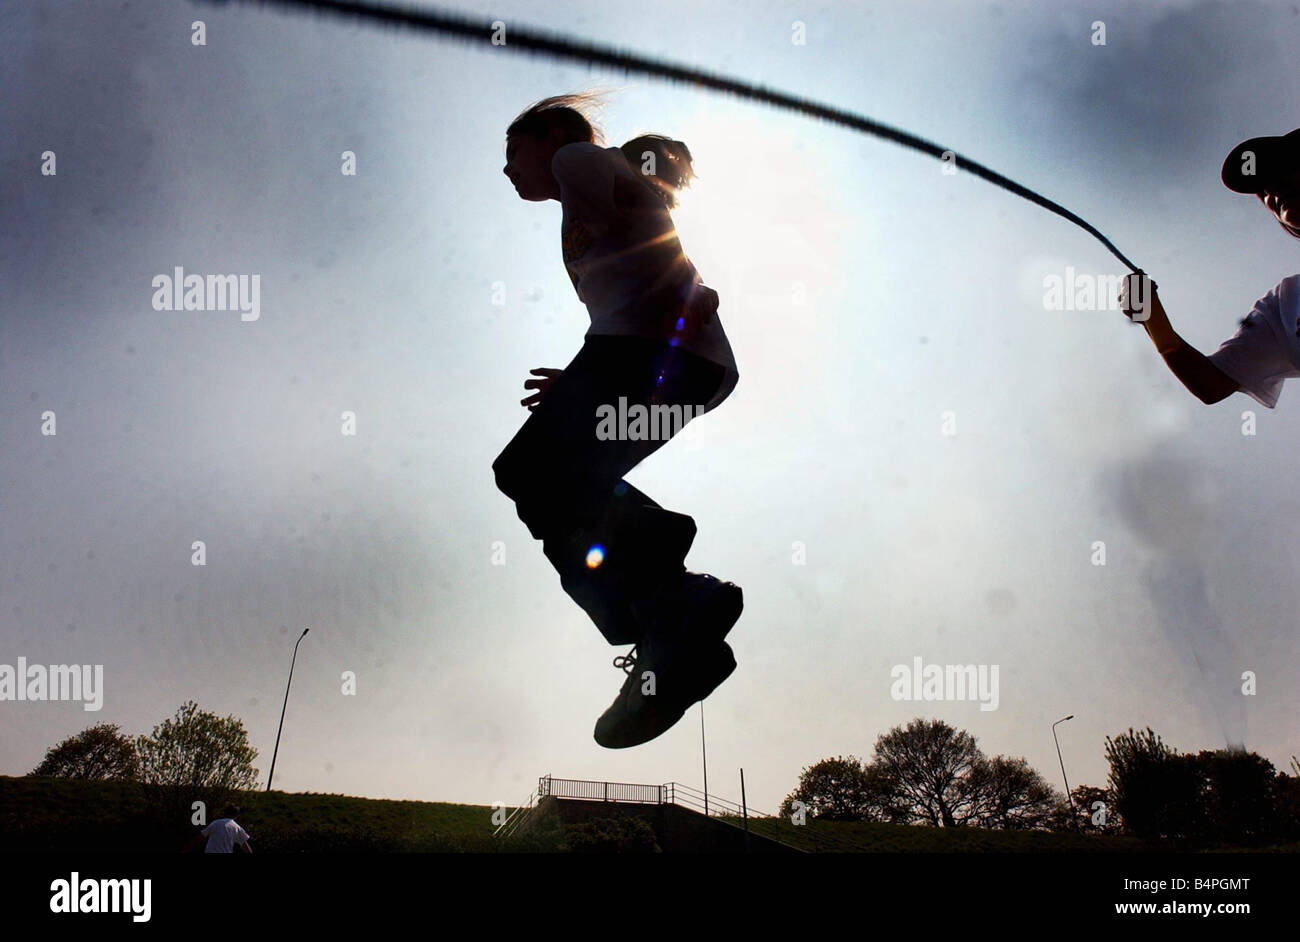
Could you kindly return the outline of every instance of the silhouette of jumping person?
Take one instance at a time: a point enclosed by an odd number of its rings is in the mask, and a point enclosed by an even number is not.
[[[1237,391],[1244,392],[1268,408],[1274,408],[1285,379],[1300,376],[1300,274],[1289,275],[1255,303],[1234,335],[1207,357],[1176,334],[1160,301],[1154,283],[1150,283],[1150,309],[1148,319],[1143,322],[1149,336],[1170,369],[1194,395],[1207,404],[1217,403]],[[1289,235],[1300,239],[1300,128],[1280,137],[1251,138],[1234,147],[1223,163],[1220,180],[1234,192],[1256,195]],[[1137,286],[1130,292],[1128,282],[1121,294],[1121,305],[1131,320],[1140,308]]]
[[[625,748],[654,739],[678,721],[690,705],[705,698],[736,669],[734,655],[724,639],[744,607],[740,587],[705,574],[686,572],[684,559],[697,531],[691,517],[665,509],[622,477],[698,415],[716,408],[733,390],[739,378],[730,345],[717,315],[718,299],[683,253],[669,211],[677,205],[673,194],[694,176],[687,145],[660,135],[642,134],[619,147],[605,147],[580,109],[591,96],[565,95],[540,100],[520,114],[507,129],[504,172],[524,201],[558,200],[562,207],[561,250],[567,272],[592,321],[579,351],[563,370],[537,368],[523,386],[536,392],[521,401],[531,415],[492,465],[497,482],[559,575],[562,586],[612,645],[634,645],[613,663],[627,674],[617,697],[595,724],[594,739],[605,748]]]

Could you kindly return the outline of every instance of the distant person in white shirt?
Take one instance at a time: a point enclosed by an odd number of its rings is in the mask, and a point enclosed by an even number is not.
[[[691,154],[683,142],[658,134],[642,134],[617,147],[600,147],[597,132],[577,107],[591,96],[569,95],[541,100],[517,117],[507,129],[504,172],[522,200],[561,202],[560,254],[571,283],[591,318],[580,351],[564,370],[537,368],[523,386],[537,391],[521,402],[532,414],[493,463],[496,481],[559,574],[562,588],[580,605],[611,644],[634,644],[633,652],[613,660],[627,675],[615,700],[598,721],[592,736],[605,748],[624,748],[650,741],[675,724],[689,706],[707,696],[736,669],[733,652],[723,639],[740,615],[744,599],[739,586],[684,569],[684,559],[697,530],[691,517],[664,508],[622,478],[691,420],[717,407],[735,389],[739,373],[718,313],[719,295],[706,285],[683,250],[670,214],[677,192],[694,177]]]
[[[1210,355],[1203,355],[1175,332],[1159,299],[1154,283],[1150,283],[1149,317],[1143,323],[1153,343],[1173,373],[1205,404],[1217,403],[1237,391],[1244,392],[1269,409],[1275,408],[1285,378],[1300,376],[1300,273],[1285,277],[1266,294],[1240,322],[1237,332]],[[1288,234],[1300,239],[1300,128],[1283,136],[1252,138],[1234,147],[1225,160],[1221,172],[1222,183],[1234,192],[1256,195]],[[1126,315],[1134,319],[1142,304],[1138,286],[1129,286],[1137,277],[1130,275],[1120,300]]]
[[[249,842],[250,836],[234,819],[241,812],[237,806],[229,806],[222,812],[223,816],[213,821],[206,827],[184,848],[183,852],[190,852],[206,839],[205,853],[252,853]]]

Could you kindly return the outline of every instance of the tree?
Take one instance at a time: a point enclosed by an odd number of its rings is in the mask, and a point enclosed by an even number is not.
[[[1235,846],[1251,846],[1277,839],[1281,812],[1285,774],[1278,772],[1267,759],[1255,753],[1236,749],[1199,752],[1195,757],[1202,784],[1206,827],[1200,836],[1207,841]]]
[[[1046,829],[1063,815],[1058,806],[1063,800],[1023,758],[983,755],[972,736],[939,720],[914,719],[906,728],[898,726],[877,738],[873,760],[866,764],[853,757],[827,758],[802,771],[798,787],[782,802],[780,814],[790,816],[795,800],[805,803],[811,816],[826,820],[871,821],[952,827],[965,825],[1010,829]]]
[[[1094,786],[1081,785],[1072,789],[1073,807],[1066,800],[1058,799],[1057,807],[1051,818],[1049,828],[1054,831],[1074,831],[1087,834],[1117,835],[1123,832],[1122,818],[1116,809],[1114,798],[1107,789]]]
[[[983,796],[969,779],[983,758],[974,738],[964,731],[958,731],[941,720],[926,721],[917,717],[905,728],[897,727],[877,739],[873,764],[878,770],[890,796],[888,818],[903,823],[918,823],[949,827],[975,823],[977,803]]]
[[[1150,770],[1166,762],[1174,754],[1149,727],[1144,733],[1136,733],[1131,726],[1128,732],[1113,738],[1108,736],[1105,743],[1105,755],[1110,767],[1108,778],[1109,791],[1115,798],[1116,808],[1126,818],[1128,832],[1141,838],[1158,836],[1157,808],[1160,798],[1147,780]]]
[[[879,805],[880,794],[875,779],[859,759],[850,756],[824,759],[802,770],[798,786],[784,799],[779,810],[780,815],[789,818],[794,812],[794,801],[802,802],[809,817],[831,821],[882,820]]]
[[[1129,833],[1143,839],[1163,838],[1179,840],[1204,832],[1206,814],[1202,784],[1195,756],[1182,756],[1169,747],[1149,728],[1139,734],[1130,727],[1127,733],[1106,740],[1106,756],[1110,765],[1108,784],[1115,801],[1115,808],[1123,819]]]
[[[30,774],[36,776],[100,780],[139,780],[140,764],[136,746],[132,738],[121,733],[117,724],[98,724],[68,738],[48,750],[43,760]]]
[[[1149,728],[1143,733],[1130,731],[1107,742],[1107,757],[1111,763],[1110,788],[1127,832],[1142,838],[1160,838],[1198,847],[1248,847],[1294,840],[1300,833],[1300,782],[1279,771],[1265,758],[1241,748],[1182,754],[1166,746]]]
[[[1047,782],[1023,758],[995,757],[978,759],[961,785],[961,791],[971,796],[971,822],[983,827],[1013,830],[1044,829],[1049,825],[1052,814],[1060,799]]]
[[[1297,770],[1297,775],[1293,776],[1280,773],[1276,782],[1279,826],[1278,843],[1289,841],[1300,841],[1300,764],[1296,764],[1293,757],[1293,765]]]
[[[258,752],[249,745],[243,722],[233,716],[221,718],[212,713],[200,710],[195,702],[187,700],[174,717],[154,727],[152,735],[138,737],[137,744],[141,765],[141,781],[158,787],[161,810],[168,816],[178,814],[194,801],[204,801],[210,809],[227,800],[233,791],[252,789],[256,784],[259,774],[252,764]]]

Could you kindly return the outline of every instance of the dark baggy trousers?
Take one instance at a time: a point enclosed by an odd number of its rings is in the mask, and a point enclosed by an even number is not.
[[[667,510],[623,479],[624,475],[679,430],[676,415],[696,417],[716,393],[725,376],[724,367],[651,338],[588,337],[578,354],[545,391],[541,402],[493,464],[498,488],[515,502],[519,516],[559,574],[562,587],[583,608],[611,645],[638,644],[644,631],[629,608],[632,601],[656,599],[681,583],[685,556],[697,531],[691,517]],[[631,438],[631,434],[649,434],[648,423],[638,430],[633,407],[682,406],[670,420],[657,422],[656,437]],[[602,431],[615,433],[610,439],[598,435],[602,415],[606,420]],[[626,429],[619,429],[619,411],[629,417]],[[668,418],[668,409],[659,409],[658,417]]]

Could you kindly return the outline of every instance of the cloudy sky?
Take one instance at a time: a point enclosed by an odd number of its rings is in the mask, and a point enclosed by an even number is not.
[[[589,322],[560,262],[559,204],[521,202],[501,172],[506,124],[540,96],[596,88],[612,92],[598,121],[610,145],[651,130],[687,141],[700,177],[675,215],[685,250],[718,293],[742,379],[733,396],[629,475],[635,484],[700,528],[688,565],[743,585],[747,610],[730,637],[740,668],[705,704],[710,789],[738,799],[741,767],[753,807],[774,811],[805,766],[830,755],[869,755],[877,735],[922,715],[971,731],[985,753],[1024,756],[1058,788],[1054,720],[1072,784],[1105,784],[1104,737],[1148,725],[1185,752],[1243,741],[1282,769],[1300,751],[1296,468],[1300,391],[1286,391],[1272,413],[1242,394],[1206,408],[1170,376],[1143,333],[1116,311],[1047,310],[1045,278],[1123,274],[1104,247],[1062,219],[932,159],[837,126],[656,80],[251,5],[128,0],[7,4],[0,8],[0,327],[0,662],[103,664],[104,704],[96,714],[75,703],[0,703],[0,774],[25,774],[54,742],[98,721],[145,733],[187,701],[245,721],[265,782],[294,641],[305,626],[274,784],[286,790],[485,803],[523,800],[540,776],[701,785],[699,708],[655,743],[619,752],[596,746],[591,729],[623,680],[602,637],[570,599],[493,479],[490,464],[527,415],[518,404],[530,367],[566,365]],[[696,65],[867,115],[968,155],[1082,214],[1154,276],[1177,330],[1207,353],[1297,262],[1298,249],[1257,202],[1224,189],[1218,167],[1234,143],[1300,125],[1293,80],[1300,19],[1291,2],[733,4],[503,1],[460,8]],[[260,275],[260,313],[154,310],[152,278],[180,267],[191,273]],[[914,662],[998,666],[999,703],[895,701],[890,667]],[[1239,694],[1241,672],[1257,673],[1257,696]],[[1256,435],[1242,435],[1243,410],[1257,413]],[[356,176],[340,173],[343,151],[356,153]],[[193,20],[206,23],[206,46],[191,43]]]

